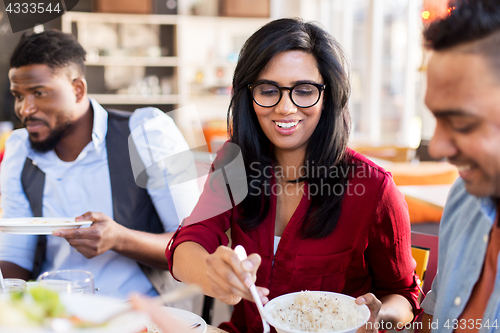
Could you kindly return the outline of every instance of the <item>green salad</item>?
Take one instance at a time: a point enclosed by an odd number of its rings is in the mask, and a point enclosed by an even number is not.
[[[69,314],[66,311],[64,306],[61,302],[58,294],[51,290],[41,287],[34,287],[26,291],[13,294],[0,300],[0,325],[9,326],[41,326],[47,318],[61,317],[70,318]]]

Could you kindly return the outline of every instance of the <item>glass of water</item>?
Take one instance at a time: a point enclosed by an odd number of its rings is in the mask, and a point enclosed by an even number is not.
[[[37,278],[39,285],[49,289],[51,289],[60,293],[83,294],[94,294],[95,291],[94,286],[94,278],[92,272],[81,270],[57,270],[55,271],[49,271],[42,274]]]
[[[4,281],[6,289],[0,288],[0,294],[9,294],[26,291],[27,285],[25,281],[21,279],[7,278]]]

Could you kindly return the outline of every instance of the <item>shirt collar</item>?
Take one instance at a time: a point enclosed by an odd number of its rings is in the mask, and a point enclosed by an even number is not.
[[[90,97],[90,101],[93,109],[93,122],[92,141],[95,148],[96,148],[104,144],[107,132],[108,114],[106,110],[94,99]]]
[[[477,197],[478,201],[480,205],[481,209],[484,214],[488,216],[491,221],[492,225],[494,222],[496,217],[497,209],[497,201],[495,200],[491,197]]]

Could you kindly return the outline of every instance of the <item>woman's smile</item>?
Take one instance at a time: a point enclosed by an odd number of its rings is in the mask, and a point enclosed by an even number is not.
[[[289,135],[295,132],[295,130],[299,127],[300,121],[301,120],[274,120],[276,130],[281,134],[284,135]]]

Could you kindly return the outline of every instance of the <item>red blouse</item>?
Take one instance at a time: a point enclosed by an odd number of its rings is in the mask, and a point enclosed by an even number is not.
[[[173,263],[173,252],[181,242],[192,241],[200,244],[210,253],[215,252],[216,248],[229,242],[226,232],[230,229],[233,248],[240,243],[250,253],[258,253],[262,258],[262,263],[258,270],[256,285],[270,289],[269,299],[288,293],[304,290],[317,290],[337,292],[357,297],[371,291],[379,298],[391,294],[399,294],[408,299],[417,315],[420,308],[417,301],[418,291],[414,273],[416,264],[411,255],[411,233],[407,206],[403,196],[396,187],[390,174],[360,154],[348,149],[347,153],[351,156],[355,167],[349,171],[349,184],[345,191],[340,217],[337,226],[330,235],[321,239],[302,239],[300,231],[301,221],[310,203],[307,183],[304,195],[284,231],[275,256],[273,252],[276,208],[276,196],[271,194],[271,202],[269,214],[257,228],[244,232],[235,220],[236,208],[203,221],[189,225],[190,219],[196,221],[207,211],[211,211],[217,198],[211,194],[210,185],[206,184],[200,199],[191,216],[186,220],[187,224],[176,233],[166,253],[171,271]],[[230,332],[263,332],[262,324],[255,303],[244,300],[235,305],[230,322],[221,324],[220,328]],[[336,188],[338,194],[341,188]]]

